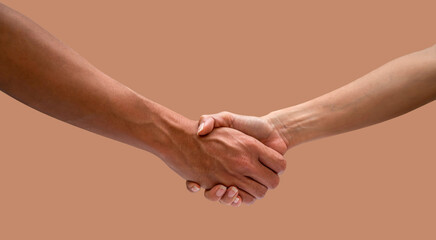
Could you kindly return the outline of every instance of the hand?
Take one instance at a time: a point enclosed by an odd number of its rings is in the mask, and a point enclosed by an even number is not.
[[[267,146],[282,154],[286,152],[288,148],[287,143],[285,138],[283,138],[275,127],[272,122],[272,117],[268,115],[261,117],[248,116],[240,115],[228,112],[220,112],[222,113],[201,116],[199,122],[198,135],[202,136],[212,132],[213,128],[226,127],[233,128],[257,139]]]
[[[204,115],[200,118],[198,131],[198,135],[206,135],[211,132],[214,128],[223,127],[228,127],[236,129],[257,139],[267,146],[282,154],[283,154],[287,151],[288,147],[287,141],[280,134],[272,123],[272,117],[269,115],[262,117],[244,116],[222,111],[221,113],[210,115]],[[226,193],[227,188],[223,185],[219,184],[210,189],[205,191],[205,197],[212,201],[219,201],[224,204],[235,206],[240,206],[240,196],[232,197],[231,189],[235,187],[231,187]],[[196,192],[200,190],[200,186],[196,183],[191,181],[186,181],[187,189],[192,192]]]
[[[240,189],[236,193],[242,198],[244,203],[252,204],[256,199],[263,198],[268,189],[274,189],[279,183],[279,178],[277,174],[285,171],[286,163],[282,155],[261,143],[257,140],[238,131],[230,128],[223,128],[217,129],[206,136],[202,137],[197,136],[197,123],[192,121],[185,126],[174,129],[170,132],[174,145],[167,149],[173,149],[161,156],[169,166],[180,175],[187,180],[199,183],[198,187],[202,187],[206,189],[210,189],[216,184],[221,183],[227,186],[236,186]]]

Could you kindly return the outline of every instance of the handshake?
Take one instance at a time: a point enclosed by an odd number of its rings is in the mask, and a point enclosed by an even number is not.
[[[187,181],[187,188],[196,193],[201,187],[206,189],[205,195],[208,199],[237,207],[244,203],[250,204],[266,195],[268,190],[279,186],[279,175],[287,168],[283,155],[290,148],[301,143],[358,129],[399,116],[436,99],[436,45],[396,59],[352,82],[331,92],[301,104],[276,111],[261,117],[242,116],[226,112],[202,116],[199,122],[190,120],[138,94],[100,71],[75,52],[26,17],[0,3],[0,90],[25,104],[46,114],[76,126],[151,152],[159,157],[172,169]]]
[[[203,115],[197,125],[198,129],[186,128],[187,134],[186,139],[182,139],[174,149],[178,149],[177,154],[171,156],[173,160],[166,158],[164,162],[172,162],[169,166],[187,180],[188,190],[195,192],[199,191],[201,187],[206,188],[205,197],[210,200],[233,206],[239,206],[243,203],[251,204],[257,200],[264,197],[268,190],[276,188],[279,184],[279,176],[286,169],[286,162],[282,155],[287,151],[289,143],[275,124],[276,122],[271,115],[260,117],[243,116],[227,112],[210,115]],[[174,141],[179,138],[175,136]]]

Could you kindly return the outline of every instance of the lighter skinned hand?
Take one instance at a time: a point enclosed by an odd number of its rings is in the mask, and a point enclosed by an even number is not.
[[[209,115],[202,115],[199,121],[198,135],[204,136],[212,132],[214,128],[226,127],[233,128],[253,137],[257,139],[267,146],[282,154],[286,152],[288,148],[286,141],[277,130],[272,123],[269,116],[259,117],[238,115],[230,112],[221,112],[221,113]],[[205,191],[205,197],[212,201],[219,201],[223,204],[235,206],[240,206],[242,196],[238,196],[238,189],[234,186],[227,187],[219,183],[212,188]],[[186,181],[187,189],[192,192],[197,192],[200,190],[200,186],[196,183],[191,181]]]

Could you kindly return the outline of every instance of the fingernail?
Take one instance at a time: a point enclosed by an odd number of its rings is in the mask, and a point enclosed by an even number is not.
[[[197,134],[201,131],[203,130],[204,124],[205,123],[201,123],[198,129]]]
[[[234,201],[233,203],[236,204],[238,203],[240,199],[239,198],[238,196]]]
[[[226,187],[222,186],[220,186],[216,193],[217,196],[219,197],[223,196],[226,190]]]
[[[230,197],[234,197],[237,192],[237,189],[235,187],[231,187],[229,192],[228,193],[229,198]]]
[[[200,190],[197,186],[193,185],[195,186],[192,186],[191,190],[194,192],[196,192]]]

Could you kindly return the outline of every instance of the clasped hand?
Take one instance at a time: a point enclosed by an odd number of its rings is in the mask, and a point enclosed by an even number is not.
[[[286,141],[276,129],[269,116],[259,117],[242,116],[226,112],[210,115],[203,115],[198,122],[197,136],[193,142],[185,141],[189,146],[184,146],[190,149],[184,157],[185,161],[190,161],[186,168],[181,171],[176,168],[174,170],[187,180],[187,187],[190,192],[198,192],[202,186],[205,190],[205,197],[210,200],[233,206],[239,206],[243,203],[252,204],[256,200],[264,197],[267,191],[278,186],[279,182],[279,175],[286,169],[286,162],[283,156],[288,147]],[[198,158],[198,161],[191,161]]]

